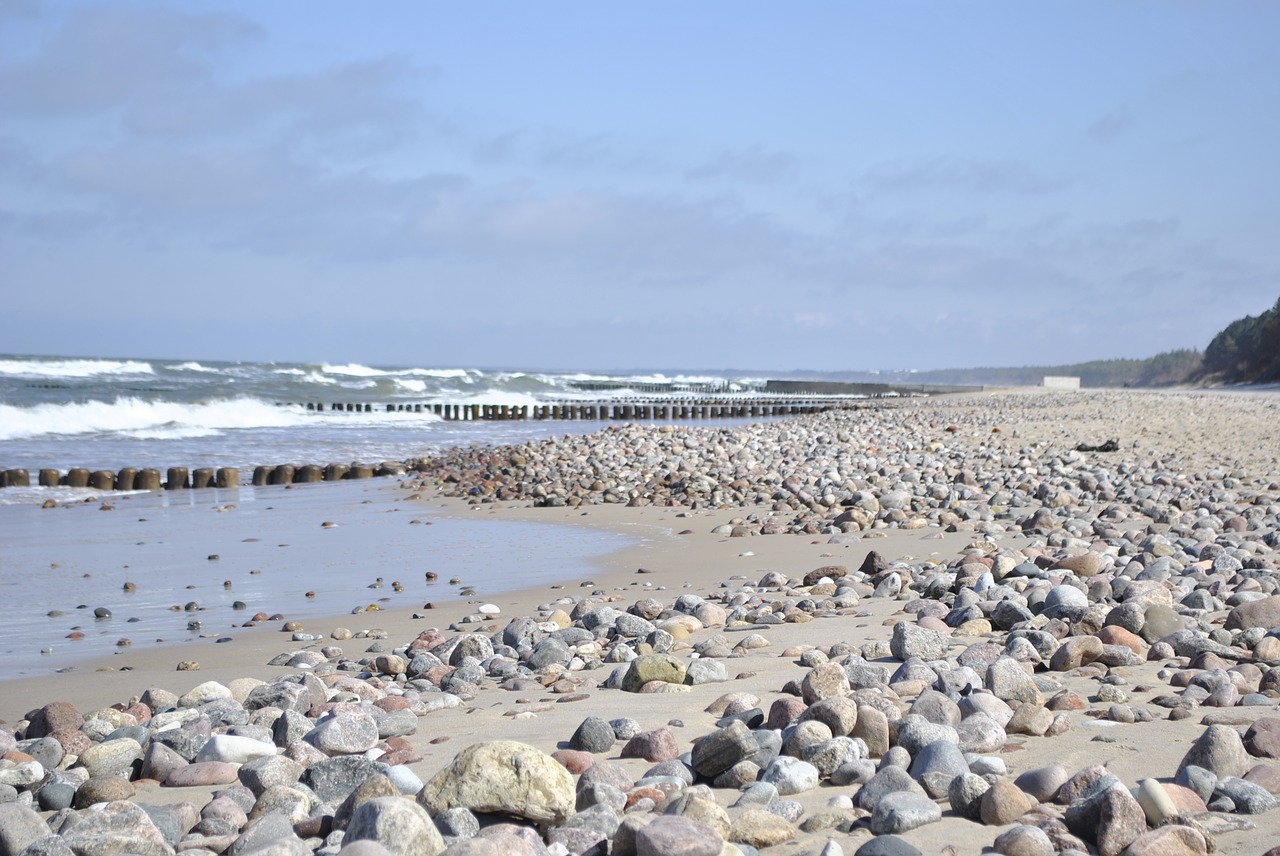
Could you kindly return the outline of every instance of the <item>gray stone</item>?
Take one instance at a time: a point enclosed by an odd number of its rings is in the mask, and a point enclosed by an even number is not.
[[[49,835],[50,831],[38,813],[29,807],[14,802],[0,803],[0,856],[15,856],[29,845]]]
[[[399,797],[378,797],[361,804],[351,816],[344,839],[344,843],[363,840],[376,841],[398,856],[435,856],[445,849],[444,841],[428,813],[413,801]]]
[[[119,856],[123,854],[136,854],[140,856],[169,856],[173,851],[159,830],[141,807],[127,801],[116,801],[99,805],[80,813],[78,823],[62,827],[61,834],[66,844],[80,856]]]
[[[1184,756],[1178,767],[1179,771],[1191,765],[1198,766],[1208,770],[1218,777],[1242,777],[1252,765],[1239,733],[1232,727],[1224,725],[1209,725]]]
[[[854,799],[856,804],[865,809],[872,810],[888,794],[896,792],[909,792],[927,798],[925,791],[904,769],[894,766],[887,766],[882,769],[858,791]]]
[[[719,856],[724,846],[724,840],[720,833],[708,826],[689,819],[672,815],[664,815],[656,818],[650,823],[634,832],[635,856]]]
[[[706,778],[714,778],[740,762],[754,756],[759,748],[754,736],[744,723],[737,720],[728,726],[717,730],[699,740],[693,747],[691,758],[691,765],[698,774]]]
[[[902,833],[941,820],[942,815],[940,806],[927,796],[903,791],[890,792],[877,801],[870,822],[871,831],[877,835]]]
[[[917,657],[923,660],[935,660],[944,658],[950,643],[950,637],[944,633],[907,622],[898,622],[894,626],[890,644],[890,650],[894,657],[904,661],[912,657]]]

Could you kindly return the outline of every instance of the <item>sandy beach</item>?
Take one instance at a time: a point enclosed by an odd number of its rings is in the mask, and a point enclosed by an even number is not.
[[[584,599],[625,612],[650,598],[666,609],[648,620],[667,629],[668,647],[617,632],[595,636],[598,654],[623,645],[632,655],[719,660],[726,679],[632,692],[604,685],[630,661],[579,655],[576,667],[526,671],[523,684],[487,674],[453,706],[419,712],[404,755],[414,776],[428,783],[470,745],[515,740],[547,753],[565,749],[584,718],[633,719],[645,732],[669,727],[681,752],[716,731],[724,694],[753,694],[766,718],[826,663],[841,662],[849,676],[832,695],[900,712],[885,734],[897,744],[911,712],[940,728],[960,728],[970,695],[992,695],[990,662],[963,660],[985,688],[946,683],[969,645],[1016,660],[1038,700],[1000,699],[1012,716],[999,740],[966,756],[970,768],[1027,798],[1025,809],[994,823],[966,818],[945,793],[928,795],[942,816],[892,835],[925,853],[979,853],[1015,827],[1045,828],[999,846],[1003,853],[1122,852],[1124,847],[1067,831],[1071,806],[1033,799],[1010,783],[1025,773],[1059,765],[1068,777],[1099,764],[1128,791],[1147,778],[1171,785],[1185,756],[1213,723],[1241,736],[1256,720],[1277,719],[1280,679],[1273,624],[1253,634],[1228,617],[1235,608],[1274,596],[1280,471],[1280,394],[1015,391],[894,403],[756,428],[638,428],[532,443],[516,451],[460,454],[413,478],[202,499],[197,508],[164,511],[154,498],[119,498],[109,514],[93,506],[19,511],[69,570],[103,579],[100,600],[116,614],[104,638],[115,637],[128,610],[120,579],[156,594],[144,630],[170,638],[69,662],[70,671],[0,681],[0,718],[19,741],[31,728],[26,715],[53,701],[68,702],[82,715],[114,705],[130,709],[154,687],[180,696],[213,681],[242,703],[254,685],[325,671],[317,664],[365,660],[365,670],[327,673],[368,681],[373,696],[404,695],[406,678],[377,672],[373,658],[403,649],[429,629],[497,637],[518,617],[544,621]],[[798,804],[773,811],[791,833],[760,833],[755,846],[768,853],[912,852],[859,849],[872,840],[873,807],[852,807],[867,776],[888,763],[863,744],[841,784],[822,783],[778,798]],[[1147,853],[1261,854],[1280,843],[1280,810],[1191,810],[1178,796],[1175,822],[1195,833]],[[191,803],[196,815],[225,784],[171,787],[141,775],[132,771],[135,804]],[[716,828],[693,804],[710,798],[741,833],[740,789],[723,783],[671,810]],[[944,654],[903,661],[891,654],[898,622],[935,634]],[[1256,781],[1269,795],[1280,791],[1280,761],[1264,753],[1220,777]],[[729,617],[672,634],[681,595],[696,595]],[[218,837],[187,831],[180,849],[252,853],[239,831]],[[112,546],[93,571],[84,568],[112,525],[125,537],[165,545],[124,555]],[[1002,589],[1030,600],[1023,625],[1000,618],[988,594]],[[1143,634],[1141,612],[1158,606],[1174,615],[1181,636]],[[655,762],[622,756],[622,738],[594,759],[616,763],[637,783]],[[250,597],[254,569],[289,580],[256,600]],[[161,613],[190,599],[201,603],[199,631],[182,632],[189,615]],[[1092,655],[1065,668],[1057,651],[1093,637]],[[1108,633],[1124,603],[1137,604],[1138,630]],[[1088,599],[1085,606],[1045,613],[1064,586]],[[432,538],[469,545],[473,561],[433,551]],[[1236,695],[1186,694],[1201,672],[1209,689],[1229,684]],[[33,624],[14,625],[4,635],[5,646],[27,643]],[[315,652],[307,669],[268,662],[301,651]],[[341,847],[341,840],[299,836],[308,850]],[[141,536],[124,530],[142,516],[162,523]],[[882,669],[892,679],[859,684],[865,666]],[[967,587],[972,617],[949,618]],[[100,532],[78,548],[71,541],[78,526]],[[20,803],[53,775],[14,789]],[[311,570],[327,562],[333,573],[314,584]],[[1074,451],[1115,439],[1114,452]],[[618,817],[652,819],[643,804]],[[873,550],[886,564],[862,573]],[[558,565],[561,540],[572,558]]]

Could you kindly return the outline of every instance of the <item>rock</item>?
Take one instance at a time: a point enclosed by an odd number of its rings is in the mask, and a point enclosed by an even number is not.
[[[895,835],[878,835],[863,843],[855,852],[853,856],[924,856],[920,850],[903,839]],[[819,856],[826,856],[826,850]]]
[[[235,783],[238,779],[238,765],[217,761],[205,761],[195,763],[173,770],[163,783],[167,787],[199,787]]]
[[[210,737],[197,754],[194,760],[198,762],[209,761],[217,761],[243,765],[253,759],[276,755],[276,748],[273,744],[248,737],[219,734]]]
[[[966,773],[954,778],[949,784],[947,794],[948,800],[953,810],[958,816],[975,821],[980,821],[983,798],[992,785],[982,776],[971,773]]]
[[[1238,732],[1227,725],[1209,725],[1179,763],[1178,772],[1191,765],[1206,769],[1220,777],[1230,776],[1242,777],[1252,764]]]
[[[1011,781],[1004,777],[999,777],[991,785],[982,798],[979,815],[984,824],[1000,826],[1011,823],[1034,807],[1034,802]]]
[[[655,818],[651,823],[634,832],[635,856],[720,856],[724,846],[724,839],[719,833],[704,824],[677,816],[666,815]]]
[[[1089,784],[1071,803],[1064,814],[1065,823],[1073,833],[1096,843],[1101,856],[1117,856],[1147,828],[1145,814],[1141,806],[1114,776],[1104,773]]]
[[[1275,759],[1280,757],[1280,718],[1272,717],[1264,717],[1253,722],[1246,731],[1243,740],[1244,745],[1249,754],[1258,757]]]
[[[1256,627],[1267,629],[1280,627],[1280,594],[1264,598],[1235,606],[1227,615],[1224,627],[1228,630],[1238,630]]]
[[[239,781],[257,797],[269,788],[278,785],[290,785],[298,782],[305,768],[295,760],[284,756],[273,755],[255,759],[241,766],[237,772]]]
[[[1019,825],[1005,831],[994,840],[993,849],[1004,856],[1054,856],[1057,851],[1048,835],[1038,827],[1026,825]]]
[[[876,804],[888,794],[901,791],[909,792],[924,797],[928,797],[921,786],[910,777],[906,770],[895,766],[886,766],[881,768],[872,779],[863,785],[854,798],[855,802],[859,807],[869,810],[874,810]]]
[[[672,684],[683,684],[686,672],[686,668],[683,661],[669,654],[648,654],[639,656],[631,661],[622,681],[622,689],[627,692],[639,692],[644,685],[652,681],[659,681]]]
[[[732,823],[729,838],[735,842],[744,842],[758,848],[774,846],[791,840],[796,837],[797,831],[791,822],[769,811],[761,809],[748,809],[739,815]]]
[[[801,681],[801,694],[805,703],[811,705],[821,700],[832,697],[841,697],[849,691],[850,687],[848,676],[842,665],[832,662],[828,662],[809,670]]]
[[[1228,776],[1219,779],[1212,798],[1226,797],[1236,805],[1235,811],[1242,814],[1260,814],[1276,807],[1277,801],[1273,795],[1261,786],[1241,778]]]
[[[515,741],[491,741],[472,745],[460,752],[448,766],[429,780],[417,797],[419,804],[434,814],[456,807],[463,807],[475,812],[502,813],[542,823],[561,823],[574,810],[575,788],[573,779],[566,769],[541,750]]]
[[[680,751],[673,732],[667,726],[656,730],[640,732],[629,739],[620,753],[622,758],[640,758],[655,763],[678,757]]]
[[[118,738],[93,745],[80,754],[78,764],[87,770],[91,778],[120,774],[129,770],[136,761],[140,761],[143,756],[142,746],[136,741],[130,738]]]
[[[890,651],[895,658],[904,661],[913,657],[917,657],[923,660],[935,660],[944,658],[950,643],[950,638],[947,634],[906,622],[899,622],[894,625],[890,645]]]
[[[1143,833],[1133,840],[1124,852],[1124,856],[1205,856],[1209,853],[1208,844],[1205,836],[1200,830],[1184,825],[1167,825]]]
[[[887,794],[877,801],[870,822],[871,831],[876,835],[901,833],[941,820],[942,814],[940,806],[927,796],[906,791],[895,791]]]
[[[29,845],[49,835],[50,830],[41,817],[33,809],[15,802],[0,803],[0,856],[16,856]]]
[[[1009,657],[1000,657],[989,665],[986,672],[985,681],[987,688],[999,699],[1013,706],[1023,702],[1042,707],[1044,703],[1042,694],[1034,681],[1019,662]]]
[[[381,772],[382,766],[364,757],[358,756],[339,756],[321,760],[311,764],[306,769],[300,778],[300,782],[310,788],[321,801],[336,804],[343,800],[363,782],[374,774]]]
[[[61,836],[66,844],[79,856],[118,856],[122,854],[136,854],[140,856],[169,856],[173,852],[160,831],[141,807],[126,801],[115,801],[95,806],[80,813],[79,822],[62,827]]]
[[[811,764],[791,756],[779,756],[771,761],[760,774],[760,781],[775,785],[780,796],[788,796],[805,792],[817,787],[819,780],[819,771]]]
[[[370,716],[353,714],[339,714],[321,719],[304,739],[322,752],[329,756],[361,754],[374,747],[379,739],[378,726]]]
[[[356,841],[376,841],[397,856],[436,856],[445,849],[445,843],[427,811],[411,800],[393,796],[374,798],[360,805],[351,816],[343,841],[344,845]]]
[[[740,721],[734,721],[728,726],[711,733],[697,742],[692,750],[691,765],[697,773],[705,778],[712,779],[739,763],[754,756],[759,748],[759,744],[747,726]]]
[[[94,805],[130,799],[134,794],[134,789],[127,779],[117,776],[110,775],[91,778],[81,784],[76,790],[73,804],[75,808],[80,809]]]

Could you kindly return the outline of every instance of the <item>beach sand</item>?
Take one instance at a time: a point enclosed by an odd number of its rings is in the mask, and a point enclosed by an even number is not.
[[[370,546],[370,560],[353,571],[353,586],[344,594],[358,604],[365,578],[404,576],[407,590],[377,612],[299,618],[319,642],[292,642],[276,621],[230,631],[227,644],[201,638],[173,646],[139,647],[80,663],[70,672],[0,682],[0,718],[12,727],[34,708],[53,700],[71,701],[81,712],[133,699],[150,686],[183,693],[202,682],[253,678],[269,681],[295,672],[266,662],[281,653],[336,644],[357,658],[370,639],[331,640],[336,629],[385,631],[388,649],[406,644],[425,629],[475,619],[474,631],[497,631],[515,616],[536,615],[558,598],[591,595],[622,609],[647,596],[669,603],[683,593],[715,596],[727,584],[753,583],[772,570],[796,579],[817,568],[838,564],[855,571],[872,549],[891,562],[954,562],[968,550],[1017,549],[1045,542],[1043,535],[1010,530],[992,539],[974,531],[945,532],[937,527],[870,530],[834,545],[827,535],[729,536],[712,531],[754,509],[603,505],[537,509],[526,501],[476,503],[443,495],[437,486],[411,487],[387,479],[356,494],[342,489],[309,492],[306,512],[272,518],[220,515],[221,538],[260,538],[278,543],[315,543],[325,519],[339,523],[370,509],[360,535]],[[423,758],[410,766],[425,782],[470,743],[498,739],[515,739],[551,752],[563,746],[586,716],[635,718],[647,730],[671,723],[684,746],[715,729],[708,705],[727,692],[754,692],[766,712],[788,682],[807,673],[788,648],[888,640],[897,621],[915,621],[903,598],[865,597],[852,613],[792,624],[705,629],[683,640],[690,645],[722,632],[731,643],[760,632],[770,644],[726,661],[730,680],[671,694],[635,694],[583,684],[580,701],[552,692],[511,692],[489,685],[463,706],[423,716],[410,742]],[[1117,437],[1128,456],[1156,464],[1176,459],[1185,473],[1206,473],[1216,467],[1275,482],[1280,436],[1276,396],[1234,397],[1228,394],[1109,393],[1105,395],[1001,394],[894,404],[936,424],[939,436],[953,447],[991,445],[991,427],[1010,446],[1067,448]],[[431,562],[429,548],[395,574],[382,571],[376,546],[392,538],[418,509],[430,509],[434,528],[479,519],[570,527],[626,535],[629,546],[595,559],[589,574],[578,566],[555,581],[521,586],[527,556],[517,551],[493,556],[505,581],[467,597],[434,597],[407,566]],[[1053,738],[1011,735],[999,755],[1012,775],[1057,763],[1070,773],[1100,763],[1130,788],[1148,776],[1170,781],[1191,744],[1203,732],[1202,717],[1230,713],[1240,728],[1257,717],[1276,715],[1275,707],[1196,708],[1189,718],[1170,722],[1166,708],[1150,705],[1153,721],[1124,724],[1105,720],[1106,702],[1094,702],[1085,710],[1065,713],[1070,728]],[[1003,830],[957,817],[943,802],[943,819],[902,834],[924,853],[979,853]],[[1280,810],[1258,815],[1221,815],[1212,832],[1217,854],[1259,854],[1280,842]],[[1110,670],[1123,678],[1133,707],[1172,691],[1161,672],[1166,660]],[[864,828],[848,832],[803,832],[768,853],[817,853],[832,839],[849,855],[872,834]],[[151,803],[187,801],[199,806],[215,788],[167,788],[142,783],[134,799]],[[825,784],[796,796],[809,816],[833,798],[857,790]],[[1087,699],[1099,690],[1095,676],[1054,675]],[[618,760],[621,741],[605,756],[622,764],[635,779],[652,765],[641,760]],[[302,587],[313,552],[299,549],[300,564],[292,569]],[[479,620],[476,609],[487,602],[499,606],[501,616]],[[603,683],[613,665],[573,676]],[[716,801],[730,807],[738,793],[717,788]],[[547,537],[535,548],[555,556],[555,538]],[[199,671],[175,671],[185,659],[199,661]],[[141,581],[149,578],[149,568],[136,564],[130,569]],[[962,418],[966,429],[943,433]]]

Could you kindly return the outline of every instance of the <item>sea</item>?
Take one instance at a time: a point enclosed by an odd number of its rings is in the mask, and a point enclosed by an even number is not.
[[[179,646],[174,658],[200,657],[202,646],[235,640],[245,616],[259,610],[305,620],[340,615],[390,596],[389,609],[467,599],[462,588],[442,582],[455,576],[485,599],[523,586],[590,580],[602,556],[665,536],[512,520],[460,519],[423,505],[404,515],[387,513],[405,506],[392,478],[259,488],[244,483],[256,464],[401,461],[461,446],[488,446],[597,430],[606,423],[584,420],[446,421],[426,405],[519,405],[759,394],[762,379],[697,373],[548,372],[447,367],[0,355],[0,470],[27,469],[31,486],[0,488],[0,679],[83,669],[93,658],[108,657],[126,666],[132,653],[159,646]],[[242,484],[232,489],[116,493],[80,488],[38,486],[38,470],[166,468],[238,467]],[[407,581],[404,594],[366,588],[377,577]],[[441,582],[423,588],[423,570],[437,571]],[[321,519],[339,523],[335,529],[320,529]],[[370,623],[364,616],[349,619],[359,627]],[[99,606],[111,616],[94,618]]]
[[[764,379],[701,374],[554,372],[422,366],[374,366],[359,364],[248,362],[0,355],[0,469],[27,468],[34,485],[39,468],[107,470],[180,467],[238,467],[243,477],[257,465],[400,461],[460,446],[493,445],[600,428],[601,422],[534,420],[504,421],[442,419],[428,409],[431,404],[536,406],[541,403],[604,402],[642,397],[648,401],[710,394],[744,396],[758,395]],[[36,493],[0,488],[0,502],[28,502]]]

